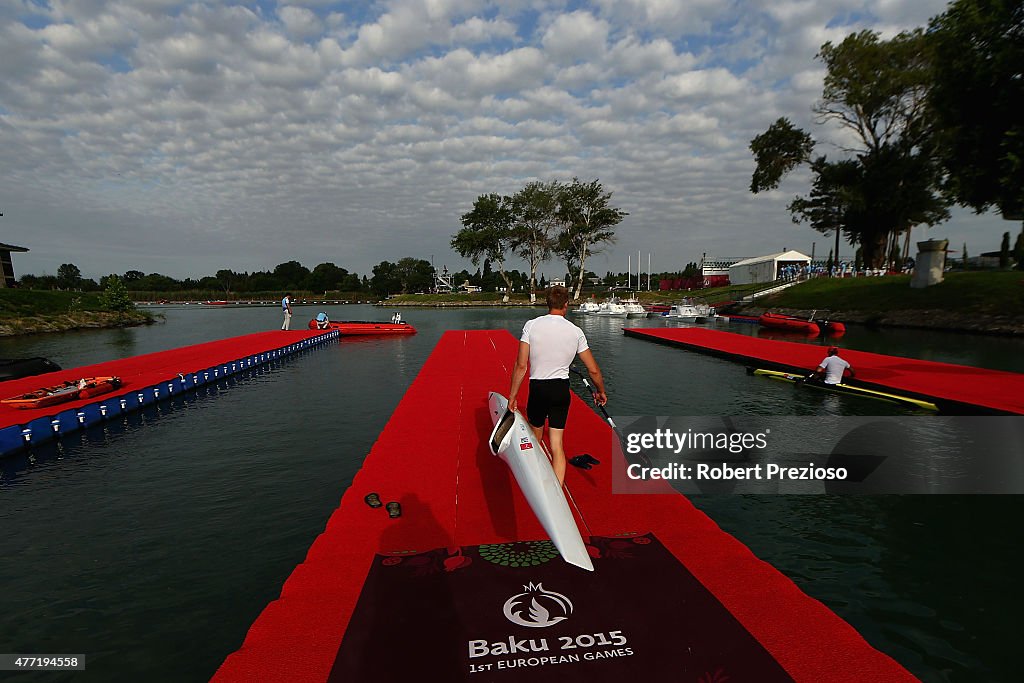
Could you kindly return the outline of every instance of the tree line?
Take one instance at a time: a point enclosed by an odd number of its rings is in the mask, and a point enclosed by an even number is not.
[[[506,261],[513,256],[523,259],[529,266],[528,283],[531,303],[536,301],[538,266],[556,256],[563,261],[569,274],[567,282],[574,300],[579,299],[585,279],[587,259],[615,240],[615,227],[629,214],[611,205],[611,192],[606,192],[598,180],[585,182],[574,177],[571,182],[532,182],[510,196],[493,193],[479,195],[470,211],[461,216],[462,228],[452,237],[451,245],[455,251],[477,266],[482,259],[494,266],[505,284],[505,302],[513,288],[512,280],[505,268]]]
[[[876,269],[896,255],[908,256],[911,229],[919,225],[933,226],[950,218],[949,207],[956,203],[980,213],[994,207],[1008,220],[1024,220],[1024,72],[1024,5],[1018,0],[956,0],[926,27],[904,32],[887,41],[871,30],[852,34],[838,44],[824,43],[816,57],[827,67],[821,100],[812,107],[818,125],[835,124],[844,132],[844,142],[837,157],[814,153],[820,142],[786,118],[780,118],[749,143],[756,163],[750,187],[753,194],[777,188],[784,175],[803,165],[812,172],[809,193],[794,198],[787,208],[794,223],[806,223],[821,233],[834,235],[836,259],[841,235],[860,248],[865,265]],[[1017,243],[1024,244],[1024,227]]]
[[[22,287],[34,289],[60,289],[90,291],[106,290],[112,280],[117,279],[131,292],[164,292],[195,291],[222,292],[226,295],[257,292],[278,292],[291,290],[317,292],[330,291],[370,291],[371,285],[368,279],[329,262],[322,263],[310,270],[297,261],[287,261],[268,271],[238,272],[228,269],[220,269],[212,276],[179,279],[158,273],[147,273],[137,270],[129,270],[121,274],[112,274],[101,277],[99,281],[82,277],[80,269],[74,264],[63,264],[58,268],[56,276],[23,275],[19,281]]]
[[[325,293],[330,292],[363,293],[381,296],[433,291],[433,267],[428,260],[405,256],[396,262],[382,261],[372,268],[372,275],[361,276],[329,261],[310,269],[295,261],[288,261],[266,271],[238,272],[228,269],[220,269],[212,276],[178,279],[158,273],[144,273],[138,270],[104,276],[98,281],[82,277],[80,268],[74,264],[62,264],[55,275],[24,275],[19,279],[20,286],[29,289],[51,289],[92,292],[109,291],[112,285],[118,291],[172,295],[177,292],[223,293],[226,297],[243,294],[297,292]],[[483,268],[472,272],[464,270],[452,274],[452,280],[456,287],[465,283],[479,287],[484,291],[492,292],[501,288],[503,283],[509,283],[513,291],[526,291],[529,281],[528,275],[517,270],[507,271],[504,278],[493,271],[490,260],[484,259]]]

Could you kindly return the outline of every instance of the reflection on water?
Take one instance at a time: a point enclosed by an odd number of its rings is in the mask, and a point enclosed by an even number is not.
[[[0,636],[7,652],[86,652],[89,668],[73,680],[132,681],[206,680],[226,655],[237,648],[253,620],[279,589],[325,524],[402,395],[444,330],[504,328],[518,336],[524,321],[542,311],[516,309],[422,310],[403,313],[420,334],[396,339],[345,339],[198,394],[191,394],[39,450],[34,456],[7,459],[0,470],[0,523],[6,534],[0,569],[2,586]],[[693,499],[723,527],[849,621],[872,643],[928,681],[1013,680],[1020,589],[1015,579],[1022,553],[1011,523],[1024,512],[1020,497],[890,496],[859,497],[703,495]],[[803,391],[791,385],[748,376],[741,365],[624,337],[622,320],[577,318],[606,374],[612,415],[904,415],[899,407],[855,397]],[[166,321],[152,326],[0,340],[0,357],[43,355],[70,367],[279,327],[277,308],[165,309]],[[852,328],[841,342],[846,347],[1024,370],[1020,341],[914,332],[881,333]],[[326,307],[331,319],[389,319],[391,310],[356,306]],[[294,322],[304,324],[320,307],[297,308]],[[662,320],[628,320],[628,326],[664,326]],[[756,334],[755,328],[737,325],[721,329]]]

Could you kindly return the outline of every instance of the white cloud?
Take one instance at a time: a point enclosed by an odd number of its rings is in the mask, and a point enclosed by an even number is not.
[[[512,22],[502,19],[485,20],[478,17],[472,17],[465,21],[452,27],[450,40],[453,44],[474,45],[493,40],[510,40],[516,38],[516,27]]]
[[[541,43],[546,53],[560,64],[571,64],[586,60],[598,59],[604,53],[610,27],[607,22],[596,18],[587,11],[577,11],[570,14],[559,14],[547,28],[541,39]]]
[[[666,77],[660,85],[657,90],[670,98],[680,100],[698,98],[705,98],[710,99],[740,95],[750,90],[749,85],[726,69],[722,68],[714,68],[686,72]]]
[[[277,13],[287,32],[291,35],[301,39],[320,35],[324,27],[315,13],[306,8],[287,5],[278,9]]]
[[[746,190],[752,168],[748,141],[780,115],[812,128],[811,104],[820,94],[823,71],[813,57],[821,44],[865,27],[893,32],[921,24],[943,7],[937,0],[751,0],[739,1],[602,0],[582,5],[561,0],[384,0],[339,12],[326,0],[289,0],[272,11],[245,5],[156,0],[58,0],[36,8],[32,28],[19,22],[25,7],[0,6],[0,205],[5,240],[32,248],[17,260],[18,273],[52,271],[62,262],[75,262],[92,277],[132,268],[200,276],[222,267],[262,269],[293,258],[311,266],[328,259],[364,274],[379,260],[434,254],[447,243],[461,213],[483,191],[511,192],[533,179],[599,178],[629,214],[620,244],[657,251],[665,269],[698,259],[700,253],[757,253],[815,238],[807,228],[792,225],[784,206],[795,193],[806,191],[807,173],[796,172],[778,192],[754,197]],[[956,225],[932,231],[961,243],[972,219],[970,243],[995,249],[1005,223],[958,214]],[[822,128],[814,131],[824,139],[840,139]],[[620,269],[614,248],[607,257]]]

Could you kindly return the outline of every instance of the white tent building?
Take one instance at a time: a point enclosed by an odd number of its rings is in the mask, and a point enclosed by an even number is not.
[[[772,282],[782,277],[782,270],[786,265],[803,266],[809,266],[811,260],[809,256],[794,250],[745,259],[732,264],[729,268],[729,279],[731,284],[751,284]]]

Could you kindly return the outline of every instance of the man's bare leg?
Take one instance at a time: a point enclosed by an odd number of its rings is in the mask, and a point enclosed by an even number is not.
[[[564,484],[564,479],[566,467],[566,461],[563,443],[564,429],[553,429],[549,427],[548,432],[550,448],[547,449],[551,456],[552,460],[552,468],[560,484]],[[545,428],[536,426],[530,425],[539,443],[544,447],[543,433]]]
[[[552,465],[555,475],[561,485],[564,481],[566,466],[566,460],[563,442],[564,429],[549,428],[548,432],[552,458]]]

